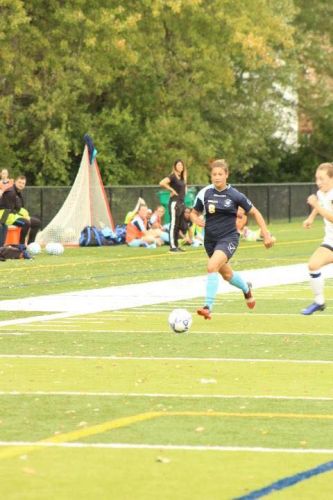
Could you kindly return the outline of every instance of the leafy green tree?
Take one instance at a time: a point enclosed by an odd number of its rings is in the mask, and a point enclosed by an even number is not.
[[[0,40],[2,80],[0,88],[0,110],[4,118],[0,130],[0,142],[8,167],[28,174],[30,182],[38,184],[68,184],[76,175],[82,150],[82,137],[85,132],[92,134],[99,152],[99,162],[105,183],[155,183],[166,174],[175,158],[182,157],[190,168],[190,182],[206,182],[206,165],[210,159],[223,156],[230,161],[237,182],[249,178],[263,158],[270,158],[273,149],[277,159],[286,154],[271,137],[280,125],[280,116],[273,111],[284,103],[283,93],[277,90],[293,84],[297,69],[293,21],[295,12],[292,0],[129,0],[122,5],[113,0],[52,0],[43,3],[38,0],[12,1],[0,0]]]
[[[122,80],[122,94],[118,96],[121,107],[130,105],[134,116],[139,123],[140,133],[133,147],[133,163],[142,175],[142,181],[155,182],[163,176],[176,157],[183,157],[190,168],[190,181],[195,182],[206,181],[205,165],[210,158],[223,155],[229,159],[240,176],[254,165],[258,155],[269,154],[269,145],[272,135],[278,126],[278,118],[272,112],[272,106],[283,101],[280,94],[273,91],[272,82],[289,83],[294,73],[293,44],[293,29],[290,23],[293,13],[292,2],[286,1],[269,3],[258,0],[252,2],[219,0],[215,1],[205,1],[133,2],[128,9],[139,8],[140,18],[132,45],[138,56],[137,63],[129,67]]]
[[[298,9],[298,14],[295,20],[295,35],[297,55],[299,62],[298,84],[300,125],[300,147],[294,155],[287,156],[281,167],[282,180],[291,180],[309,181],[313,179],[315,167],[320,163],[333,160],[332,128],[333,124],[333,3],[329,0],[320,0],[314,4],[306,0],[294,0]]]

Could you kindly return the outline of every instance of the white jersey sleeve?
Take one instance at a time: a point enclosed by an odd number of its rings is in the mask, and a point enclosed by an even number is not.
[[[317,191],[317,196],[321,207],[333,214],[333,189],[325,193],[321,191]],[[325,235],[323,243],[328,245],[333,248],[333,223],[328,220],[324,218],[325,231]]]

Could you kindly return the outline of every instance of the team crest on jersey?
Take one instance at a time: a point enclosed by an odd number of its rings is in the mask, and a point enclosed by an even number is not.
[[[211,214],[215,213],[216,209],[215,205],[213,204],[209,204],[208,207],[208,212]]]
[[[228,249],[230,253],[234,252],[236,248],[234,244],[233,243],[229,243],[228,245]]]
[[[232,200],[227,198],[224,202],[224,207],[227,208],[231,207],[232,205]]]

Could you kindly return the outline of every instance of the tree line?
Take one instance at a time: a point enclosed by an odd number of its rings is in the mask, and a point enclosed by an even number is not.
[[[0,0],[0,146],[2,165],[14,173],[25,173],[31,185],[67,185],[73,182],[78,168],[83,146],[83,135],[87,132],[93,137],[98,151],[98,161],[105,184],[155,184],[168,173],[174,160],[181,157],[189,167],[189,183],[202,183],[207,181],[206,166],[211,159],[224,156],[232,167],[232,182],[307,181],[312,179],[315,166],[322,161],[333,161],[332,127],[333,123],[333,63],[332,59],[333,7],[331,0],[319,0],[314,4],[308,0],[128,0],[124,2],[109,0]],[[296,111],[301,126],[297,145],[287,144],[285,139],[290,124],[284,110]]]

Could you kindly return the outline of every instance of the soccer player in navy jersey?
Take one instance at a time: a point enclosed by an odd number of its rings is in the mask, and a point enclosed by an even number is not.
[[[204,246],[209,259],[207,268],[208,274],[206,286],[206,298],[204,307],[198,309],[197,313],[207,319],[211,319],[211,313],[218,287],[219,274],[232,285],[242,290],[248,307],[252,310],[255,306],[255,300],[251,292],[252,285],[244,280],[240,274],[233,271],[229,261],[237,249],[240,236],[236,227],[237,211],[238,207],[242,207],[246,213],[252,215],[261,230],[265,247],[269,248],[273,246],[274,242],[268,230],[264,219],[259,211],[246,196],[227,183],[229,168],[226,160],[218,159],[211,164],[211,184],[200,190],[195,200],[191,215],[192,221],[199,226],[204,227]],[[204,220],[199,216],[204,213]]]

